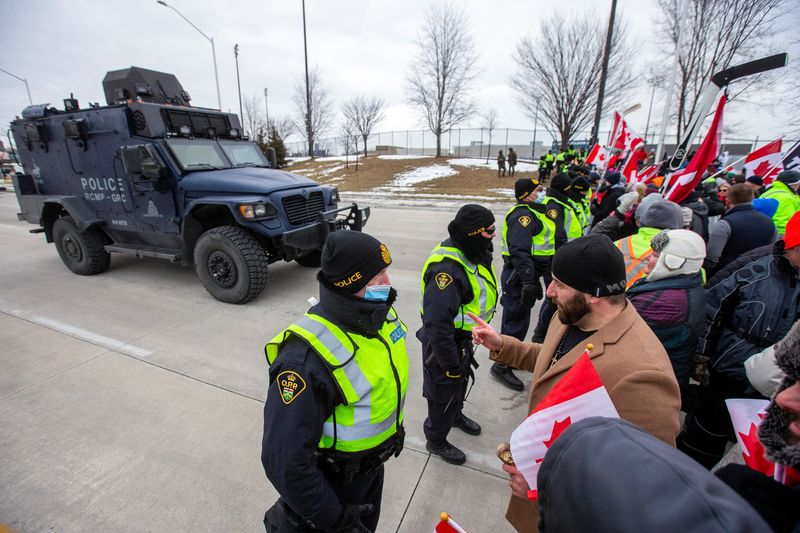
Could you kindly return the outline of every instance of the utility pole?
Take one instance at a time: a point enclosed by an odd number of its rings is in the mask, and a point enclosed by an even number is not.
[[[239,49],[238,44],[235,44],[234,49],[235,60],[236,66],[237,80],[238,96],[239,100],[240,114],[239,116],[241,121],[244,122],[241,91],[240,78],[239,74],[238,51]],[[255,136],[255,132],[250,132],[252,136]]]
[[[600,81],[598,97],[590,143],[592,146],[598,141],[599,133],[599,126],[602,113],[602,109],[607,75],[610,51],[612,42],[613,30],[617,0],[612,0],[611,10],[607,32]]]
[[[309,146],[309,157],[313,158],[314,154],[311,115],[310,88],[309,81],[307,46],[306,27],[305,6],[305,0],[302,0],[303,30],[305,66],[306,90],[306,102],[307,106],[306,123],[306,130]]]
[[[267,136],[269,137],[270,124],[269,124],[268,103],[268,89],[266,88],[264,89],[265,107],[266,120]]]
[[[0,71],[24,83],[29,101],[29,105],[33,105],[28,83],[26,79],[19,77],[3,69],[0,69]]]

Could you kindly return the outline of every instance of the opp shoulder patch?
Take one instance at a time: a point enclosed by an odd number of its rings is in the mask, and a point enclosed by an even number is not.
[[[281,399],[285,405],[289,404],[301,394],[306,389],[306,383],[302,377],[297,373],[293,371],[283,371],[277,376],[276,381],[278,386]]]
[[[552,219],[557,219],[558,215],[558,213],[556,209],[554,207],[546,212],[546,215]]]
[[[443,290],[451,284],[453,280],[451,276],[447,273],[442,272],[435,276],[436,284],[440,291]]]
[[[529,216],[525,215],[518,218],[519,223],[522,227],[526,227],[531,224],[531,219]]]

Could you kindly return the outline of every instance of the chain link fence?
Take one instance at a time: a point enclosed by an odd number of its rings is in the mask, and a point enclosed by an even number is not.
[[[441,151],[443,156],[454,157],[496,159],[499,149],[505,153],[512,146],[521,160],[537,159],[551,149],[556,152],[560,144],[560,138],[556,138],[549,131],[508,128],[458,128],[442,134]],[[432,132],[425,130],[402,130],[372,133],[367,139],[366,148],[368,155],[436,156],[436,139]],[[347,151],[344,137],[327,137],[317,140],[315,148],[315,156],[341,156],[358,152],[364,154],[364,140],[360,137],[350,142]],[[742,157],[752,150],[769,142],[774,139],[752,139],[723,136],[721,152],[728,152],[731,161]],[[291,157],[308,156],[308,146],[305,140],[286,141],[287,154]],[[589,148],[589,130],[575,133],[571,144],[577,149],[584,147]],[[646,137],[647,150],[654,149],[657,142],[657,133],[647,132]],[[675,148],[674,137],[668,137],[668,142],[665,146],[665,153],[669,154]],[[609,135],[609,131],[600,131],[599,138],[605,140]],[[784,148],[796,141],[784,139]]]

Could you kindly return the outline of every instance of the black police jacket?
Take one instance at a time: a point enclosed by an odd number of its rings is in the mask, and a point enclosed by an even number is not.
[[[537,274],[532,254],[532,242],[533,236],[537,235],[543,231],[544,225],[536,216],[532,215],[530,209],[525,205],[519,205],[506,215],[506,242],[511,263],[517,274],[518,283],[531,283],[535,281]],[[530,207],[536,211],[544,214],[546,208],[541,204],[531,202]]]
[[[292,336],[282,348],[269,370],[270,382],[265,405],[261,460],[268,479],[292,509],[316,528],[329,529],[339,518],[343,508],[342,500],[336,492],[343,489],[318,467],[317,450],[324,423],[332,414],[336,405],[344,402],[335,379],[320,358],[306,343]],[[320,286],[320,303],[313,307],[310,312],[324,317],[346,330],[355,331],[363,335],[377,332],[384,320],[396,293],[392,289],[389,302],[379,303],[349,298]],[[284,371],[294,372],[302,378],[308,386],[287,404],[281,398],[280,390],[275,378]]]

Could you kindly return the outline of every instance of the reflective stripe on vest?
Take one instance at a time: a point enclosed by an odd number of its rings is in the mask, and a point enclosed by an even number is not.
[[[555,232],[556,226],[554,222],[543,214],[535,210],[528,204],[521,203],[514,206],[508,211],[504,219],[501,236],[502,237],[501,254],[506,257],[510,255],[507,243],[508,216],[519,206],[525,206],[535,218],[536,217],[543,225],[543,230],[537,234],[532,236],[531,255],[538,256],[552,256],[555,252]]]
[[[626,269],[626,289],[631,287],[634,282],[646,275],[647,259],[653,252],[649,245],[650,237],[647,237],[646,242],[637,234],[623,239],[619,240],[614,243],[622,253],[625,261]]]
[[[564,227],[567,234],[568,242],[582,236],[583,231],[583,227],[574,207],[572,205],[566,204],[550,196],[545,196],[544,201],[545,205],[548,201],[552,201],[562,206],[564,215]]]
[[[420,314],[425,315],[422,306],[425,290],[425,275],[429,266],[434,263],[440,262],[445,259],[450,259],[462,265],[471,285],[473,296],[473,300],[460,306],[457,314],[454,318],[454,325],[456,329],[470,331],[477,325],[473,319],[468,316],[467,312],[472,312],[488,323],[493,317],[497,303],[498,296],[496,276],[494,272],[493,266],[476,265],[468,260],[458,248],[444,246],[438,245],[432,252],[422,269],[421,286],[421,301]]]
[[[390,310],[387,320],[379,331],[377,339],[341,330],[338,326],[320,316],[307,313],[297,322],[273,338],[265,347],[268,363],[273,364],[279,351],[290,335],[295,335],[305,341],[323,360],[330,370],[345,399],[345,403],[336,405],[333,414],[324,422],[319,448],[332,448],[345,452],[358,452],[374,448],[396,433],[403,419],[403,410],[408,378],[408,362],[405,344],[406,326],[398,319],[394,311]],[[388,351],[389,358],[384,358],[382,352]],[[396,398],[398,387],[400,391],[400,398]]]

